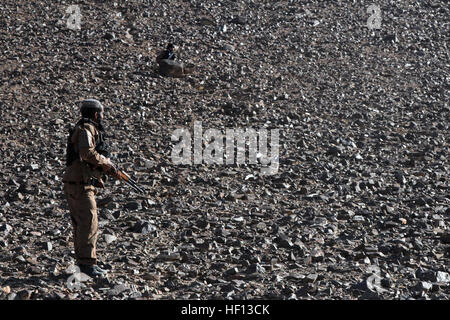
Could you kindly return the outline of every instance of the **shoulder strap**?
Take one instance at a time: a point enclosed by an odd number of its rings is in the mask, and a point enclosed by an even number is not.
[[[76,126],[81,125],[83,125],[87,123],[91,124],[96,128],[97,128],[97,124],[95,122],[88,118],[81,118],[76,124]]]

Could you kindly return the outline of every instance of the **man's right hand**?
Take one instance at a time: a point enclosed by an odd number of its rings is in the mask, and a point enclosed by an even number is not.
[[[116,178],[116,179],[120,179],[120,174],[119,176],[117,168],[113,165],[113,164],[109,158],[108,159],[107,157],[106,162],[103,166],[103,168],[104,172]]]

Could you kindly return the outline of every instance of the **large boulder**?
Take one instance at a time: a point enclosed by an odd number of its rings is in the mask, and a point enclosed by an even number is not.
[[[194,69],[194,65],[186,65],[182,63],[167,59],[161,59],[163,60],[159,60],[159,73],[164,76],[175,77],[183,77],[188,74],[192,73]]]

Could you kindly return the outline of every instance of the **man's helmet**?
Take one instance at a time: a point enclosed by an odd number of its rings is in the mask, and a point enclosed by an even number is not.
[[[83,117],[90,118],[96,113],[94,112],[103,112],[104,108],[103,106],[98,100],[94,99],[86,99],[81,102],[81,108],[80,110]]]

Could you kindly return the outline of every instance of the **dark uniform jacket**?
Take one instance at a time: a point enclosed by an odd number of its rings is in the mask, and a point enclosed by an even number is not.
[[[97,141],[99,141],[100,133],[93,123],[88,122],[79,124],[76,126],[72,135],[71,140],[75,149],[79,156],[66,169],[63,178],[63,182],[81,183],[86,184],[91,184],[93,177],[101,181],[103,173],[95,168],[100,168],[108,163],[106,157],[100,154],[95,150]]]

